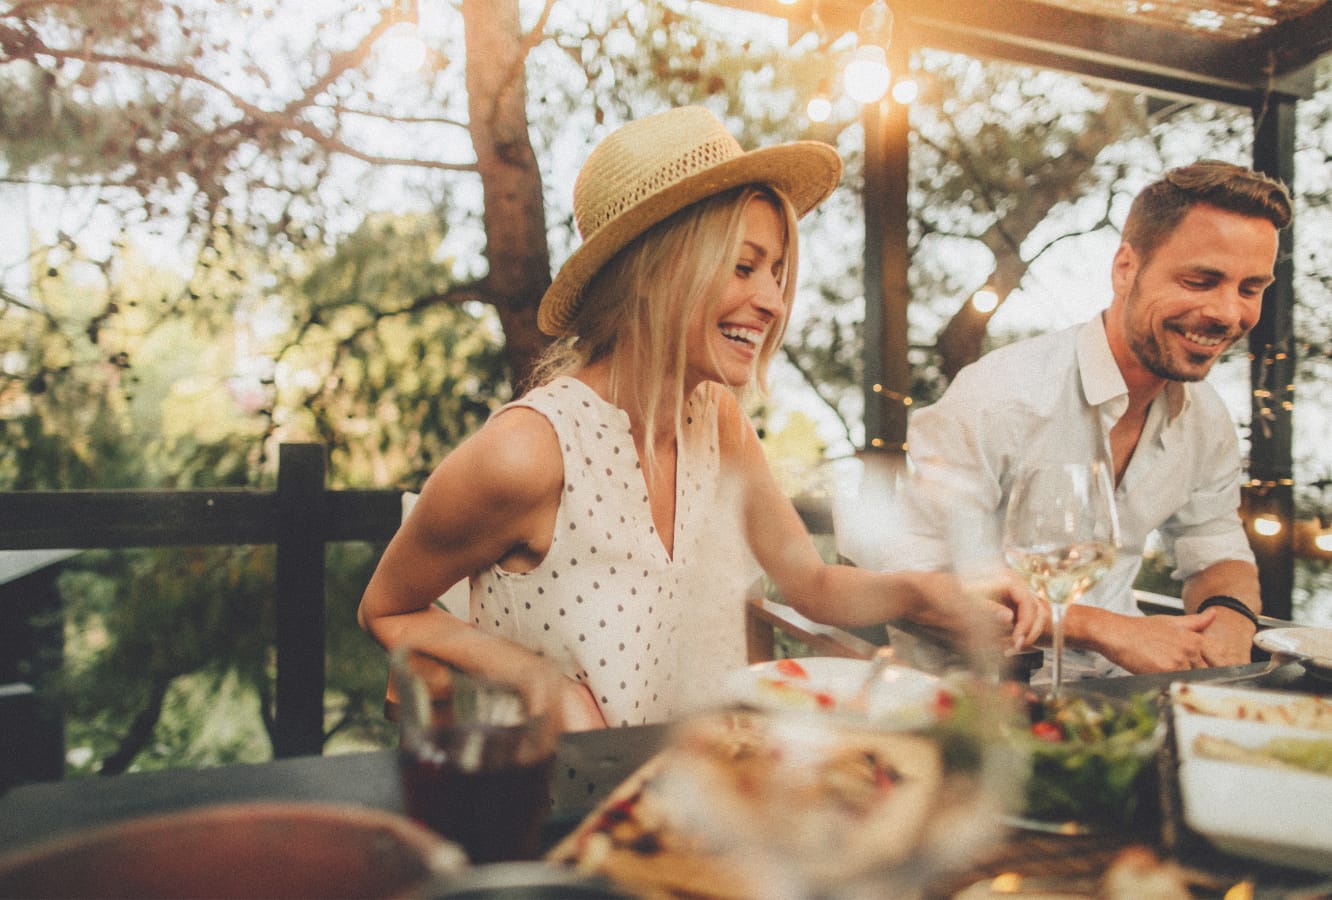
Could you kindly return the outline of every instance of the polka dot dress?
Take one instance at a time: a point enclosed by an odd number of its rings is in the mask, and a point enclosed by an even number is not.
[[[718,666],[743,665],[743,590],[719,603],[717,583],[701,594],[707,574],[698,566],[717,557],[701,550],[717,545],[717,526],[728,518],[716,515],[719,491],[716,406],[696,400],[690,407],[678,452],[675,557],[669,557],[653,522],[645,480],[630,432],[628,414],[604,401],[583,382],[565,376],[533,391],[509,406],[524,406],[543,414],[552,424],[560,442],[564,466],[563,494],[550,550],[540,565],[528,573],[515,573],[493,566],[472,580],[470,613],[476,627],[507,637],[552,658],[567,675],[589,685],[611,727],[663,721],[677,715],[697,673],[682,672],[682,659],[699,651],[681,644],[682,629],[691,636],[700,629],[699,615],[729,620],[721,627],[735,635]],[[727,540],[735,544],[734,519]]]

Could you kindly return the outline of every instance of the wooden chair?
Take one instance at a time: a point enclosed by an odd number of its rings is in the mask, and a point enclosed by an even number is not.
[[[810,648],[814,655],[864,659],[871,658],[877,648],[874,643],[840,628],[821,624],[809,619],[788,605],[760,597],[754,597],[747,600],[745,621],[747,657],[750,663],[766,661],[775,658],[776,633],[780,631],[800,641]]]

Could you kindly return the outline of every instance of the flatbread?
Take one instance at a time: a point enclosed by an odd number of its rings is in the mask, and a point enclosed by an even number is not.
[[[1220,760],[1274,768],[1291,769],[1323,775],[1332,775],[1332,740],[1319,740],[1291,737],[1275,738],[1258,747],[1250,747],[1225,738],[1203,733],[1194,738],[1193,749],[1198,756]]]
[[[798,859],[811,879],[842,878],[903,859],[915,849],[944,780],[939,746],[917,735],[838,728],[819,718],[791,729],[781,720],[748,712],[719,714],[691,724],[664,750],[625,781],[549,854],[549,859],[603,876],[640,895],[655,897],[745,898],[761,895],[763,880],[775,860]],[[755,841],[768,855],[750,852]]]
[[[1193,690],[1185,684],[1178,687],[1173,697],[1173,704],[1187,711],[1209,716],[1274,724],[1315,730],[1332,731],[1332,701],[1316,695],[1270,692],[1268,697],[1257,698],[1254,692]]]

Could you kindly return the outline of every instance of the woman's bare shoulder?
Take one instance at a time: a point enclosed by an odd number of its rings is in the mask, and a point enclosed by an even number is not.
[[[742,408],[738,400],[730,390],[717,386],[712,389],[717,409],[718,439],[723,461],[734,461],[748,456],[759,448],[757,434],[751,421]]]
[[[554,428],[545,416],[529,408],[518,406],[507,409],[488,420],[484,426],[446,457],[432,477],[462,484],[469,493],[480,493],[490,502],[529,503],[559,492],[563,479],[563,465],[558,439]]]

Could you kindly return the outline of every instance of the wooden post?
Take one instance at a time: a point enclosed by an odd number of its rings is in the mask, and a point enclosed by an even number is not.
[[[324,586],[325,576],[324,492],[325,484],[324,446],[314,442],[280,445],[276,506],[277,528],[276,555],[276,631],[277,669],[275,699],[274,754],[281,757],[322,753],[325,634]]]
[[[1245,508],[1252,514],[1259,510],[1280,520],[1281,531],[1268,537],[1249,533],[1258,563],[1264,615],[1287,619],[1291,618],[1294,577],[1294,527],[1292,413],[1297,348],[1294,339],[1294,225],[1281,232],[1274,283],[1266,290],[1261,317],[1249,336],[1251,371],[1250,484],[1246,491]],[[1254,168],[1293,186],[1296,113],[1296,100],[1274,95],[1255,111]]]
[[[909,268],[910,264],[908,199],[909,179],[909,107],[887,98],[865,107],[863,118],[865,138],[864,186],[865,245],[864,253],[865,320],[863,330],[864,354],[863,372],[865,449],[902,449],[906,440],[908,399],[911,387],[911,370],[908,351]],[[899,40],[890,45],[890,66],[896,79],[909,71],[909,53],[905,42]]]

